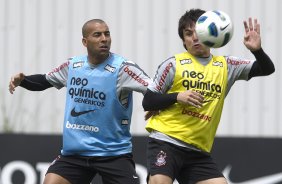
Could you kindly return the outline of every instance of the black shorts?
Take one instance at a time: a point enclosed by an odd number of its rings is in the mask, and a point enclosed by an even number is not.
[[[213,178],[224,177],[223,175],[219,170],[216,164],[208,153],[197,151],[182,147],[163,141],[151,138],[148,139],[147,157],[147,161],[148,175],[162,174],[168,176],[173,180],[175,179],[181,184],[195,183],[201,181]]]
[[[53,161],[48,170],[47,173],[54,173],[59,175],[66,179],[73,184],[89,184],[97,173],[100,175],[104,184],[123,184],[127,183],[134,184],[140,184],[139,178],[135,170],[135,164],[132,158],[132,154],[123,154],[125,155],[106,157],[90,157],[68,156],[64,156],[60,155]]]

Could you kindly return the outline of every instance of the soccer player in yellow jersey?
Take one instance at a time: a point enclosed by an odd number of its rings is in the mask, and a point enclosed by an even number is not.
[[[148,144],[148,154],[147,158],[148,168],[148,179],[149,184],[172,184],[175,179],[181,184],[226,184],[227,182],[210,155],[215,135],[220,119],[225,98],[235,81],[240,80],[250,80],[252,77],[269,75],[275,71],[274,65],[271,60],[263,50],[261,46],[260,25],[256,19],[249,18],[244,24],[245,29],[244,44],[249,51],[254,55],[255,60],[244,59],[232,56],[215,56],[211,54],[209,48],[200,43],[195,32],[195,22],[205,11],[198,9],[191,9],[182,16],[179,21],[178,32],[186,51],[169,58],[160,64],[154,78],[154,82],[149,86],[143,100],[143,106],[146,111],[159,111],[159,113],[152,116],[147,123],[146,128],[150,134]],[[148,118],[153,114],[148,114]]]

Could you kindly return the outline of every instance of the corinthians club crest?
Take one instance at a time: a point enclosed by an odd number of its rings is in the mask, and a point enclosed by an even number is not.
[[[164,151],[160,151],[157,156],[156,159],[155,165],[158,166],[162,166],[166,164],[166,162],[165,158],[167,157],[165,152]]]

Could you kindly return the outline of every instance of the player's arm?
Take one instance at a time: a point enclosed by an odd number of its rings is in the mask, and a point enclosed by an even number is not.
[[[180,103],[194,106],[198,108],[201,107],[203,99],[202,95],[194,91],[189,90],[175,93],[167,93],[173,83],[175,72],[175,58],[173,57],[174,58],[170,58],[164,62],[159,66],[153,83],[149,86],[145,95],[144,96],[142,103],[143,107],[145,111],[152,111],[161,110],[166,108],[172,105],[177,102]]]
[[[178,93],[162,94],[157,93],[153,92],[152,92],[149,88],[144,96],[142,103],[142,105],[145,111],[149,111],[160,110],[164,109],[177,102],[177,97]]]
[[[268,56],[263,50],[261,46],[260,25],[257,19],[255,19],[249,18],[248,21],[244,21],[244,27],[245,31],[244,42],[245,46],[253,53],[256,59],[256,61],[253,65],[249,74],[249,79],[256,76],[262,76],[269,75],[275,71],[274,65],[270,58]]]
[[[23,80],[21,82],[19,86],[20,86],[24,88],[33,91],[42,91],[48,88],[52,87],[52,85],[47,81],[46,76],[45,74],[37,74],[33,75],[25,76]]]
[[[264,76],[272,74],[275,70],[274,64],[273,63],[269,56],[264,52],[262,48],[256,51],[252,51],[253,55],[255,56],[256,60],[253,64],[249,74],[249,79],[251,79],[253,77],[260,76]]]
[[[9,84],[9,90],[12,95],[16,87],[20,86],[26,89],[33,91],[41,91],[51,87],[53,86],[46,80],[46,78],[44,74],[38,74],[26,76],[22,73],[20,73],[13,76],[12,77]]]
[[[131,92],[133,91],[145,94],[147,87],[151,81],[151,78],[135,63],[131,61],[125,61],[120,69],[118,76],[118,81],[117,86],[118,94],[126,92]]]
[[[116,86],[117,90],[116,92],[120,102],[124,107],[128,107],[128,105],[129,99],[133,91],[145,94],[148,85],[151,81],[150,77],[135,63],[131,61],[127,61],[123,62],[121,67],[118,72],[118,77]]]
[[[11,77],[11,79],[9,83],[9,90],[12,95],[16,87],[20,86],[26,89],[33,91],[41,91],[54,86],[58,89],[59,89],[64,86],[66,86],[66,82],[68,74],[68,66],[70,62],[68,61],[67,61],[47,74],[38,74],[26,76],[22,73],[19,73]]]
[[[179,103],[191,105],[195,107],[200,108],[202,105],[204,99],[202,95],[194,91],[189,90],[177,93],[161,94],[153,92],[152,92],[149,88],[144,96],[142,103],[144,110],[148,111],[152,111],[161,110],[166,108],[172,105],[177,102]]]

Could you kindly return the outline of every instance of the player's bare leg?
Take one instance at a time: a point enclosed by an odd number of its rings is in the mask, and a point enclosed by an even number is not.
[[[155,174],[157,175],[150,176],[149,183],[150,184],[172,184],[173,182],[171,178],[167,176],[159,174]]]
[[[195,183],[198,184],[228,184],[225,178],[223,177],[219,177],[221,178],[215,178],[202,181]]]
[[[52,173],[48,173],[45,178],[44,181],[44,183],[42,184],[71,184],[70,182],[59,175]]]

